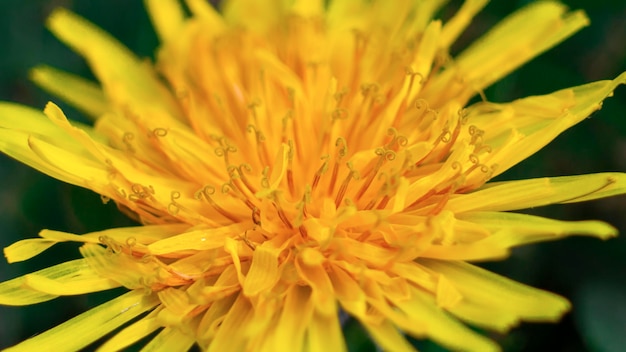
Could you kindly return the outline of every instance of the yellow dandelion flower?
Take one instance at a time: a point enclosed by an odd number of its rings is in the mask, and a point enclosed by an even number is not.
[[[207,351],[346,351],[338,312],[345,312],[360,322],[379,346],[388,351],[414,350],[402,333],[458,350],[496,351],[499,345],[463,324],[504,332],[522,321],[555,321],[570,308],[566,298],[517,283],[468,263],[472,261],[505,258],[514,246],[573,235],[588,235],[604,239],[616,235],[615,228],[598,221],[565,222],[507,211],[550,204],[576,202],[626,193],[626,175],[614,173],[496,182],[488,181],[542,148],[563,131],[592,114],[626,76],[505,103],[480,102],[468,106],[469,98],[588,24],[585,14],[551,1],[535,2],[507,18],[456,57],[448,57],[449,49],[486,1],[468,0],[448,22],[433,19],[444,1],[361,1],[357,0],[227,1],[220,13],[201,0],[188,0],[189,17],[177,0],[146,0],[147,7],[161,42],[154,64],[138,58],[109,35],[66,9],[55,10],[47,25],[57,37],[87,60],[100,84],[48,67],[37,67],[31,75],[36,82],[95,119],[93,128],[69,121],[58,107],[50,102],[43,112],[10,103],[0,104],[0,151],[59,180],[93,190],[143,225],[82,234],[43,230],[39,238],[22,240],[4,249],[9,262],[27,260],[59,242],[82,242],[81,258],[0,283],[0,304],[28,305],[60,297],[123,287],[129,292],[8,349],[12,351],[53,350],[78,350],[116,330],[99,350],[120,350],[157,331],[146,350],[186,350],[195,344]]]

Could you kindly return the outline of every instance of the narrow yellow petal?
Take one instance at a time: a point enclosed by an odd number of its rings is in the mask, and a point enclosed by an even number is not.
[[[554,240],[573,235],[580,235],[597,237],[601,239],[608,239],[617,235],[617,229],[606,223],[599,221],[560,221],[536,216],[506,212],[472,212],[468,213],[463,213],[458,215],[459,219],[470,221],[485,227],[489,231],[494,234],[482,241],[486,242],[495,243],[499,246],[508,248],[542,241]]]
[[[4,249],[4,253],[9,263],[23,261],[31,258],[39,254],[57,243],[70,241],[77,242],[82,242],[99,243],[98,237],[82,236],[58,231],[48,230],[42,230],[39,235],[43,238],[29,239],[21,240],[12,244]]]
[[[48,20],[48,27],[59,39],[86,58],[102,85],[109,99],[118,104],[132,108],[144,108],[148,107],[157,108],[168,114],[170,118],[177,119],[180,113],[171,95],[158,79],[153,71],[132,54],[128,49],[105,32],[78,16],[65,9],[57,9],[50,16]]]
[[[157,308],[147,316],[139,320],[128,326],[109,339],[97,349],[97,352],[113,352],[120,351],[131,345],[160,328],[161,326],[155,317],[155,313],[159,311],[159,308]]]
[[[73,174],[59,168],[55,165],[51,165],[48,161],[42,159],[38,154],[33,147],[34,138],[31,139],[27,134],[16,131],[0,128],[0,151],[17,160],[39,171],[57,179],[75,185],[84,185],[84,180],[78,175]],[[70,154],[63,151],[64,155]],[[72,161],[76,158],[70,158]]]
[[[110,109],[108,102],[100,87],[95,83],[75,75],[53,68],[46,66],[39,66],[31,70],[30,77],[36,84],[50,93],[57,96],[84,113],[89,117],[95,120]]]
[[[228,311],[215,335],[215,336],[206,352],[239,351],[245,351],[247,343],[246,331],[250,324],[253,313],[253,308],[248,301],[243,295],[239,295]]]
[[[262,292],[269,290],[277,283],[280,278],[279,266],[278,259],[279,251],[266,245],[260,245],[262,246],[257,246],[254,252],[251,265],[242,287],[244,295],[249,296],[255,296]]]
[[[327,272],[324,269],[322,265],[307,265],[303,257],[295,262],[296,269],[301,279],[311,287],[313,291],[313,298],[316,302],[316,307],[317,311],[330,316],[336,316],[337,308],[333,291],[332,283]]]
[[[0,304],[11,305],[27,305],[47,301],[62,295],[74,295],[105,290],[121,286],[116,282],[108,279],[101,276],[91,268],[85,259],[78,259],[53,266],[10,280],[0,283]]]
[[[447,277],[464,297],[460,304],[476,304],[490,311],[494,310],[513,313],[519,320],[532,321],[543,321],[550,322],[558,320],[570,307],[569,302],[564,298],[555,294],[530,287],[464,262],[459,262],[420,259],[418,263]]]
[[[179,0],[146,0],[144,1],[154,27],[162,43],[167,42],[175,38],[178,33],[182,28],[185,18],[184,11]]]
[[[488,0],[466,0],[461,7],[450,20],[448,20],[443,28],[441,35],[438,41],[439,47],[447,51],[460,35],[467,27],[478,12],[487,4]]]
[[[592,113],[601,108],[602,101],[611,95],[614,90],[621,84],[626,84],[626,72],[612,80],[605,80],[558,91],[551,94],[520,99],[508,104],[477,104],[476,108],[480,109],[484,105],[490,112],[480,115],[472,115],[473,106],[467,109],[470,121],[489,133],[489,137],[485,137],[485,144],[490,146],[494,151],[485,158],[481,158],[481,162],[497,166],[493,176],[500,174],[532,155],[550,142],[565,130],[582,121]],[[505,140],[511,134],[512,129],[522,138]]]
[[[292,6],[291,11],[301,16],[306,17],[310,17],[321,16],[324,12],[324,6],[325,1],[319,0],[295,0]]]
[[[508,181],[492,183],[481,189],[471,193],[454,196],[447,204],[448,209],[458,214],[473,211],[503,211],[523,209],[557,203],[566,203],[583,201],[612,196],[626,193],[626,174],[614,173],[599,173],[586,175],[531,179],[516,181]]]
[[[158,315],[159,322],[164,326],[180,326],[187,317],[187,316],[197,305],[189,302],[189,297],[187,292],[173,287],[169,287],[157,292],[157,294],[164,308]]]
[[[485,87],[504,76],[527,61],[557,44],[589,24],[589,20],[583,11],[575,11],[568,14],[565,6],[558,2],[547,1],[543,2],[534,2],[505,19],[477,41],[456,59],[459,66],[466,68],[471,80],[481,78],[481,81],[473,81],[480,88]],[[527,21],[530,17],[534,21]]]
[[[35,274],[28,274],[24,276],[24,285],[32,289],[52,295],[75,295],[106,290],[109,289],[119,287],[119,283],[101,276],[99,274],[87,267],[78,272],[72,273],[73,277],[69,278],[63,277],[51,279],[43,275]]]
[[[448,314],[436,304],[433,296],[416,289],[411,290],[412,297],[407,300],[393,300],[392,303],[408,317],[407,321],[421,321],[426,327],[426,336],[432,339],[443,346],[456,350],[475,351],[479,352],[494,351],[500,350],[497,344],[489,339],[473,331]],[[400,325],[401,328],[410,331],[413,327]],[[448,281],[456,283],[453,278]],[[390,296],[386,296],[391,300],[394,299]]]
[[[108,238],[120,243],[126,243],[130,239],[134,239],[137,244],[148,245],[152,243],[187,231],[190,225],[186,224],[164,224],[162,225],[149,225],[115,228],[92,232],[82,235],[75,235],[62,232],[48,230],[44,230],[39,234],[44,238],[49,239],[53,239],[58,241],[62,240],[95,243],[100,243],[100,238]]]
[[[321,314],[319,312],[315,312],[311,320],[307,330],[308,348],[307,350],[311,352],[347,351],[347,347],[340,327],[338,314],[333,315]]]
[[[433,106],[438,106],[452,97],[466,102],[472,96],[506,75],[531,59],[562,41],[588,24],[589,20],[582,11],[567,13],[564,5],[553,1],[537,1],[519,10],[505,19],[459,55],[425,92],[425,97]],[[528,22],[529,17],[534,20]]]
[[[91,189],[100,193],[105,193],[104,186],[109,184],[109,178],[110,173],[105,164],[101,163],[94,159],[81,154],[81,150],[75,150],[62,148],[53,143],[48,142],[31,136],[27,141],[29,148],[38,158],[37,163],[48,164],[40,169],[52,176],[66,182],[79,186]],[[51,173],[47,170],[54,170],[57,172]]]
[[[52,246],[58,242],[44,239],[24,239],[26,240],[21,240],[10,245],[4,249],[4,254],[7,259],[8,263],[13,263],[22,261],[27,260],[41,253]]]
[[[40,350],[44,345],[46,349],[58,351],[74,351],[82,349],[103,336],[158,304],[154,296],[146,295],[142,290],[137,290],[125,294],[73,318],[55,327],[5,350],[11,352]]]
[[[389,322],[389,321],[385,320],[379,324],[375,324],[362,321],[363,325],[370,335],[382,349],[386,351],[409,352],[413,352],[417,351],[398,330],[398,329]]]
[[[305,332],[312,318],[315,303],[311,298],[311,292],[309,288],[298,285],[293,285],[287,293],[280,317],[278,325],[273,328],[273,339],[272,343],[274,351],[278,351],[287,346],[294,350],[300,350],[304,343],[305,336]]]
[[[224,18],[230,23],[236,25],[240,25],[256,32],[263,33],[278,21],[286,13],[287,7],[287,0],[274,0],[266,1],[262,3],[254,0],[239,0],[237,1],[225,1],[221,4]]]
[[[417,51],[416,56],[412,63],[412,68],[416,73],[420,75],[420,79],[425,80],[430,75],[433,64],[433,62],[438,51],[441,39],[441,34],[442,28],[441,21],[431,21],[426,28],[424,32]],[[419,90],[416,89],[412,94],[412,98],[418,94]]]
[[[433,245],[425,250],[420,256],[425,258],[429,258],[445,260],[458,260],[479,261],[501,259],[506,258],[510,253],[507,249],[486,241],[477,241],[479,242],[468,244],[440,245]]]
[[[152,254],[159,254],[172,253],[177,251],[190,250],[208,250],[223,247],[225,238],[233,233],[240,233],[244,231],[245,227],[239,224],[233,224],[233,225],[210,229],[193,230],[189,232],[184,232],[170,237],[164,238],[149,245],[148,248]]]
[[[9,102],[0,102],[0,128],[15,130],[23,132],[28,132],[33,135],[44,136],[51,138],[59,137],[59,139],[64,139],[67,147],[77,146],[78,144],[71,140],[67,140],[67,133],[50,121],[40,110]]]
[[[52,145],[57,149],[61,149],[65,156],[69,154],[68,150],[73,152],[86,164],[94,164],[91,158],[83,154],[83,148],[64,131],[49,120],[40,111],[10,103],[0,103],[0,151],[40,171],[58,179],[76,185],[84,185],[84,180],[80,175],[76,175],[49,163],[41,158],[34,144],[40,141],[45,144]]]
[[[188,351],[193,346],[195,339],[190,335],[186,334],[175,328],[166,327],[146,345],[141,350],[141,352],[165,352]]]

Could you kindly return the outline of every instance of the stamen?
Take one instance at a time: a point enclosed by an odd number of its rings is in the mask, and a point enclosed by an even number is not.
[[[374,178],[378,173],[380,169],[385,161],[391,161],[396,158],[396,154],[394,151],[381,148],[376,148],[375,152],[379,157],[376,164],[372,170],[367,173],[367,178],[362,186],[357,193],[355,197],[357,201],[362,197],[371,184]]]
[[[296,226],[301,227],[304,220],[307,216],[307,211],[306,206],[311,200],[311,187],[308,185],[305,186],[305,191],[302,197],[301,201],[296,204],[296,208],[298,211],[298,213],[294,222],[295,227]]]
[[[225,165],[229,167],[230,163],[228,155],[229,153],[233,153],[237,151],[237,148],[231,145],[227,145],[225,146],[221,146],[214,149],[214,153],[219,157],[223,157]]]
[[[132,146],[132,142],[134,139],[134,134],[130,132],[125,132],[122,139],[127,148],[127,151],[131,153],[134,153],[135,151],[134,147]]]
[[[163,137],[167,136],[168,132],[166,129],[162,128],[155,128],[152,132],[153,135],[157,137]]]
[[[385,145],[385,149],[393,150],[397,150],[402,147],[404,147],[408,144],[408,140],[406,136],[399,134],[399,133],[396,128],[392,127],[391,127],[387,130],[387,134],[392,137],[391,141]]]
[[[342,201],[349,184],[352,179],[358,179],[359,177],[357,172],[354,168],[351,162],[347,162],[346,164],[350,171],[344,180],[342,184],[339,189],[339,190],[335,199],[335,204],[338,209]]]
[[[216,191],[214,187],[207,185],[198,191],[194,194],[194,198],[200,200],[204,197],[205,200],[219,213],[225,217],[233,222],[237,222],[238,218],[224,209],[220,206],[213,200],[211,196],[215,194]]]
[[[262,226],[261,219],[261,215],[260,210],[256,205],[252,211],[252,220],[254,224],[258,226]]]
[[[103,204],[108,204],[108,203],[111,199],[111,198],[105,195],[100,195],[101,200]]]
[[[230,184],[238,190],[241,195],[245,198],[251,197],[255,194],[256,188],[252,186],[252,184],[248,182],[247,178],[242,171],[242,167],[246,168],[250,173],[251,169],[247,167],[247,164],[243,164],[238,167],[231,165],[227,167],[227,171],[230,178]]]
[[[478,129],[475,125],[471,125],[470,127],[469,125],[469,133],[471,137],[471,139],[470,144],[477,145],[483,144],[482,143],[482,138],[484,134],[484,130]]]
[[[241,201],[252,210],[256,207],[246,195],[242,193],[242,192],[238,186],[234,184],[232,179],[228,182],[223,184],[220,191],[224,194],[229,194],[233,196]]]
[[[243,235],[239,234],[238,237],[243,240],[243,241],[250,249],[254,250],[256,249],[256,245],[251,242],[247,237],[247,234],[248,230],[246,230]]]
[[[122,188],[120,188],[113,186],[114,191],[115,191],[120,198],[125,199],[126,199],[127,194],[125,190]]]
[[[254,133],[256,142],[257,150],[257,155],[263,164],[268,164],[268,153],[265,141],[266,140],[264,135],[254,124],[249,124],[247,127],[247,131],[250,133]]]
[[[340,161],[348,152],[346,140],[340,137],[336,141],[335,146],[337,147],[337,151],[333,168],[331,175],[331,178],[328,190],[329,195],[330,193],[331,195],[334,189],[340,164],[339,165]]]
[[[136,184],[131,185],[131,189],[132,193],[128,197],[128,199],[135,202],[140,200],[145,199],[152,197],[155,193],[154,188],[150,185],[146,187],[140,184],[134,183]]]
[[[272,200],[273,200],[272,204],[273,204],[277,211],[277,213],[282,222],[290,229],[293,229],[294,227],[289,220],[289,219],[280,204],[278,198],[274,195]]]
[[[286,174],[288,187],[290,194],[294,195],[295,191],[295,186],[293,176],[293,168],[294,148],[294,144],[293,140],[289,140],[288,143],[288,147],[289,147],[287,155],[287,167]]]
[[[176,215],[180,212],[181,208],[179,204],[175,200],[180,199],[181,195],[180,192],[176,191],[172,191],[170,197],[171,201],[168,205],[167,207],[168,211],[171,215]]]
[[[315,191],[320,180],[322,175],[327,172],[328,168],[329,160],[330,156],[326,155],[320,159],[324,160],[322,165],[317,171],[314,176],[313,183],[312,181],[311,191]]]

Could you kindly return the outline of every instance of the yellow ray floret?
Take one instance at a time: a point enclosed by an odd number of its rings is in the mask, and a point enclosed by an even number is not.
[[[122,350],[151,335],[144,350],[186,350],[195,345],[206,351],[346,351],[340,314],[357,319],[381,348],[392,351],[415,350],[404,335],[431,340],[452,350],[499,351],[497,343],[464,323],[504,333],[524,321],[553,322],[571,307],[565,298],[515,282],[467,263],[506,258],[514,246],[578,235],[607,239],[616,235],[615,228],[600,221],[563,221],[507,212],[532,207],[589,200],[626,193],[626,174],[610,173],[492,182],[492,178],[516,165],[601,107],[602,101],[626,80],[625,76],[504,103],[489,103],[482,90],[589,23],[585,14],[551,1],[535,2],[507,18],[455,58],[448,51],[486,1],[467,0],[449,20],[434,18],[446,1],[321,1],[275,0],[262,5],[252,0],[225,1],[219,11],[203,0],[145,0],[161,44],[152,62],[138,58],[113,37],[66,9],[55,10],[46,24],[57,37],[86,59],[99,82],[95,83],[42,65],[32,71],[32,80],[95,119],[93,127],[72,121],[52,102],[42,112],[10,103],[0,103],[0,151],[55,178],[97,192],[105,203],[111,201],[141,225],[80,234],[43,230],[39,238],[20,240],[3,251],[9,263],[27,260],[62,242],[81,242],[81,258],[0,283],[0,304],[23,305],[123,286],[129,292],[11,348],[26,351],[41,346],[78,350],[114,332],[100,350]],[[484,101],[467,106],[469,100],[480,93]]]

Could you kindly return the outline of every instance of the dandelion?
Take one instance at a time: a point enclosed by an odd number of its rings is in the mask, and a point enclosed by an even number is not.
[[[9,262],[27,260],[59,242],[82,242],[81,258],[0,283],[0,304],[29,305],[55,298],[123,287],[129,292],[8,349],[25,352],[45,346],[52,350],[78,350],[115,331],[100,350],[120,350],[153,333],[147,350],[185,350],[195,345],[207,351],[346,351],[338,312],[343,312],[358,320],[382,349],[393,351],[414,350],[403,335],[429,339],[450,349],[481,351],[499,350],[498,344],[464,324],[504,333],[522,321],[556,321],[570,308],[566,298],[517,283],[468,262],[506,258],[512,247],[576,234],[607,238],[617,235],[613,227],[598,221],[565,222],[508,211],[550,204],[577,202],[626,193],[626,175],[613,173],[495,182],[489,181],[534,153],[566,129],[589,116],[616,87],[626,81],[626,76],[505,103],[469,102],[472,97],[524,63],[587,25],[586,15],[554,2],[535,2],[510,16],[455,58],[448,50],[486,1],[469,0],[445,23],[434,18],[442,2],[318,1],[226,1],[220,13],[200,0],[188,0],[189,17],[177,0],[147,0],[146,5],[161,42],[154,63],[139,59],[106,33],[63,8],[53,12],[47,23],[53,34],[87,60],[100,84],[48,67],[37,67],[32,74],[34,81],[95,119],[94,127],[71,122],[53,102],[43,112],[10,103],[0,104],[0,149],[8,155],[62,181],[93,190],[143,225],[82,234],[43,230],[38,238],[19,241],[4,250]]]

